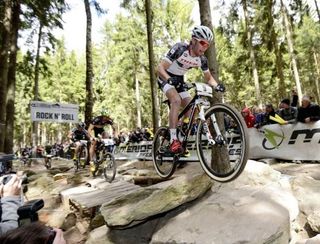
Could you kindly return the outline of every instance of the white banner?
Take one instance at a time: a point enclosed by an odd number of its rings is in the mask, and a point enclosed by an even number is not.
[[[254,128],[248,129],[250,142],[249,157],[251,159],[268,158],[274,158],[288,160],[320,160],[320,121],[314,123],[306,124],[302,123],[283,125],[274,124],[272,125],[267,125],[258,129]],[[152,141],[144,141],[140,143],[131,143],[124,145],[123,144],[116,148],[115,154],[116,160],[131,160],[136,159],[147,160],[151,160],[152,145]],[[195,143],[195,137],[191,135],[187,147],[191,154],[189,157],[181,158],[182,161],[198,161]],[[228,147],[229,149],[229,154],[232,155],[238,147],[235,140],[230,138]]]
[[[291,160],[320,160],[320,121],[316,121],[318,122],[305,124],[306,123],[300,123],[284,125],[280,125],[276,124],[264,126],[258,130],[254,128],[249,128],[250,148],[250,159],[267,158],[273,158]]]
[[[36,101],[32,101],[30,104],[31,110],[31,120],[34,121],[38,121],[53,122],[62,123],[66,122],[70,123],[74,123],[78,122],[78,116],[79,106],[74,104],[69,104],[53,103]]]

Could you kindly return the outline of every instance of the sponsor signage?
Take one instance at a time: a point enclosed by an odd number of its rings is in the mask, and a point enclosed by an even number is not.
[[[34,121],[48,122],[67,123],[74,123],[78,122],[78,116],[79,106],[74,104],[70,104],[54,103],[35,101],[30,102],[31,114],[31,120]]]
[[[320,144],[320,121],[308,124],[302,123],[283,125],[279,125],[275,124],[271,125],[266,125],[259,129],[253,128],[248,129],[250,142],[249,159],[274,158],[288,160],[307,160],[320,161],[320,152],[319,148]],[[151,156],[152,150],[152,142],[148,141],[144,141],[140,143],[136,143],[122,144],[116,148],[115,156],[117,160],[131,160],[135,159],[148,160],[152,160]],[[183,161],[199,161],[196,152],[195,137],[191,136],[187,145],[187,147],[191,155],[185,158],[179,158]],[[238,154],[240,149],[237,141],[238,137],[230,134],[228,137],[228,147],[230,156]],[[206,151],[210,154],[210,149]]]

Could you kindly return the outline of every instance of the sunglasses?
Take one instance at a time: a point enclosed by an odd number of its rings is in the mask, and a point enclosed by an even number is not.
[[[196,39],[200,45],[206,48],[208,48],[210,44],[206,41],[202,40]]]

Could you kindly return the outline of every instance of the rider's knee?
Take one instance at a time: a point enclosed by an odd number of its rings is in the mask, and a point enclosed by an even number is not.
[[[171,106],[174,107],[180,107],[181,105],[181,98],[180,97],[177,97],[173,98],[170,102]]]

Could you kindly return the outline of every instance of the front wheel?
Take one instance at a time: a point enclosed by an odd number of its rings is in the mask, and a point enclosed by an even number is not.
[[[215,104],[205,112],[205,121],[200,121],[199,124],[196,139],[197,151],[201,166],[208,176],[214,180],[221,182],[228,182],[234,180],[241,174],[244,169],[248,159],[249,147],[249,138],[246,125],[240,113],[230,106],[225,104]],[[213,140],[208,140],[207,133],[209,130]]]
[[[170,132],[168,127],[160,127],[154,136],[154,138],[152,146],[152,157],[154,166],[157,173],[160,177],[166,179],[172,176],[175,171],[177,162],[177,157],[174,155],[169,151],[170,145]]]
[[[77,158],[77,163],[78,167],[86,168],[85,167],[85,166],[88,160],[89,156],[88,147],[87,149],[86,145],[82,145],[78,153]]]
[[[109,153],[107,153],[104,155],[103,164],[103,172],[105,180],[110,183],[114,180],[116,173],[116,163],[113,154]]]
[[[49,169],[51,168],[51,158],[46,156],[45,155],[44,161],[45,159],[45,166],[48,170]]]

